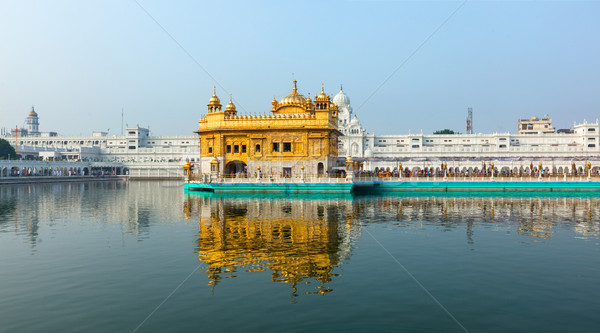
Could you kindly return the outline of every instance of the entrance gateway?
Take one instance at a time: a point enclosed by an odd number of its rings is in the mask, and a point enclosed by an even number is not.
[[[247,165],[243,162],[239,160],[233,160],[235,161],[231,161],[226,164],[225,169],[226,175],[235,175],[247,171],[246,169]]]

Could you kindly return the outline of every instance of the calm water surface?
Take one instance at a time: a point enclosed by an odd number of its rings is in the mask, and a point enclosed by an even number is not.
[[[600,197],[591,195],[513,196],[478,195],[442,196],[431,194],[404,196],[317,196],[184,194],[182,184],[165,182],[127,182],[0,186],[0,332],[176,332],[180,331],[331,332],[511,332],[597,332],[600,324]]]

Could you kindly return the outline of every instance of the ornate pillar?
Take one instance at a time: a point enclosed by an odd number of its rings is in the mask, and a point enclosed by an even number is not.
[[[353,179],[353,175],[354,171],[353,169],[354,167],[353,163],[354,163],[352,158],[349,154],[346,158],[345,164],[346,166],[346,179],[350,181]]]

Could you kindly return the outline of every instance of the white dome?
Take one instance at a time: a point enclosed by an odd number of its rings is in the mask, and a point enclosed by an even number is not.
[[[369,148],[368,147],[365,151],[365,157],[372,157],[373,153],[371,149]]]
[[[341,90],[340,91],[334,98],[333,101],[334,105],[335,103],[338,107],[345,106],[350,106],[350,100],[348,96]]]
[[[352,119],[350,123],[350,126],[360,126],[360,123],[358,119],[355,114],[355,116]]]

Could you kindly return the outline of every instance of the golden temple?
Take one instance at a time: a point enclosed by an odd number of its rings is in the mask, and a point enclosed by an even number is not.
[[[331,172],[338,156],[338,139],[342,134],[338,129],[338,107],[333,103],[332,98],[321,89],[321,93],[315,96],[314,101],[298,92],[295,79],[292,92],[280,100],[273,99],[270,115],[239,115],[231,98],[224,110],[215,90],[207,106],[207,114],[200,119],[198,133],[200,140],[200,158],[199,169],[196,173],[220,176],[234,175],[240,173],[290,177],[300,175],[303,171],[310,175],[325,175]]]

